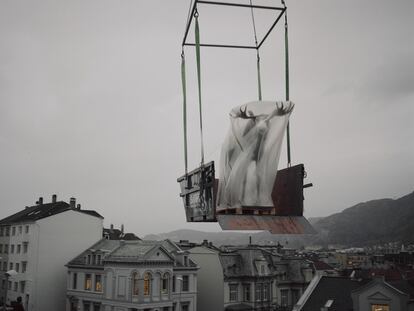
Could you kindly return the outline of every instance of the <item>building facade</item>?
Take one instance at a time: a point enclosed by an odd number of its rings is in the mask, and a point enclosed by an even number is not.
[[[86,210],[81,210],[80,206],[75,206],[76,201],[72,199],[70,204],[58,200],[54,195],[51,203],[44,203],[41,197],[35,206],[27,207],[23,210],[0,221],[0,264],[2,271],[1,276],[2,300],[9,304],[20,296],[23,301],[24,309],[30,311],[65,310],[66,276],[64,265],[79,252],[101,238],[102,232],[103,217],[94,211]],[[7,276],[9,271],[16,271],[11,276]]]
[[[151,311],[195,311],[197,303],[197,275],[198,267],[188,256],[187,252],[183,251],[175,244],[168,240],[159,242],[155,241],[132,240],[128,241],[103,239],[66,264],[68,268],[67,281],[67,298],[66,311],[136,311],[140,310]]]
[[[192,258],[200,267],[198,279],[199,286],[198,311],[217,310],[287,310],[293,306],[302,294],[314,275],[314,269],[312,263],[302,259],[280,254],[278,248],[274,248],[255,245],[225,247],[221,249],[217,249],[208,245],[200,245],[189,250]]]

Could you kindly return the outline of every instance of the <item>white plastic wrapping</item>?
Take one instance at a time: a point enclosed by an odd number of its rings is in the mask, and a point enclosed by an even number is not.
[[[290,102],[257,101],[233,108],[230,114],[231,125],[221,150],[218,196],[217,202],[218,209],[235,208],[245,206],[273,206],[271,195],[277,171],[280,152],[285,130],[294,105]]]

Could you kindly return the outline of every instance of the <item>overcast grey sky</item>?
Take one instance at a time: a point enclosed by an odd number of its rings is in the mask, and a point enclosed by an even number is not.
[[[180,66],[181,41],[190,0],[132,0],[112,1],[104,0],[38,1],[0,0],[0,217],[4,217],[35,202],[40,195],[48,202],[54,193],[66,201],[73,195],[84,208],[96,210],[105,217],[105,225],[125,223],[126,230],[142,235],[182,228],[196,228],[207,231],[219,229],[215,224],[187,225],[176,179],[183,171]],[[315,187],[305,190],[305,216],[326,216],[362,201],[386,197],[395,198],[414,191],[414,0],[313,1],[288,0],[291,71],[291,98],[296,106],[291,118],[293,163],[305,163],[309,180]],[[218,160],[220,146],[228,127],[228,112],[233,107],[256,99],[255,53],[250,51],[202,49],[202,66],[206,160]],[[249,11],[244,9],[220,10],[199,5],[202,42],[253,43]],[[267,100],[284,99],[282,23],[262,48],[263,98]],[[187,48],[189,106],[190,167],[195,167],[199,161],[199,151],[194,53]],[[257,12],[256,21],[261,35],[274,16],[267,12]],[[278,1],[257,1],[252,2],[279,5]],[[279,165],[286,166],[285,149]]]

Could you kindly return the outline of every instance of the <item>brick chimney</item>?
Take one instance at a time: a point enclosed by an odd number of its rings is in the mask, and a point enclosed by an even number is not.
[[[52,203],[56,203],[57,201],[57,196],[58,195],[54,194],[52,196]]]
[[[42,205],[43,203],[43,197],[39,197],[38,201],[35,203],[38,205]]]

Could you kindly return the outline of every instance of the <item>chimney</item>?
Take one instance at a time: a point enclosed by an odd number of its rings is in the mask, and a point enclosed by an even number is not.
[[[249,236],[249,245],[253,244],[252,243],[252,236]]]
[[[81,204],[77,204],[77,210],[81,210]]]
[[[43,197],[39,197],[39,199],[36,203],[39,205],[42,205],[43,203]]]
[[[114,229],[114,225],[112,224],[110,224],[110,230],[113,230]]]
[[[121,232],[123,235],[124,231],[124,225],[122,223],[121,228]]]
[[[54,194],[52,196],[52,203],[56,203],[57,201],[57,196],[58,195]]]
[[[76,198],[72,197],[71,199],[70,197],[70,207],[73,209],[75,209],[76,205]]]

